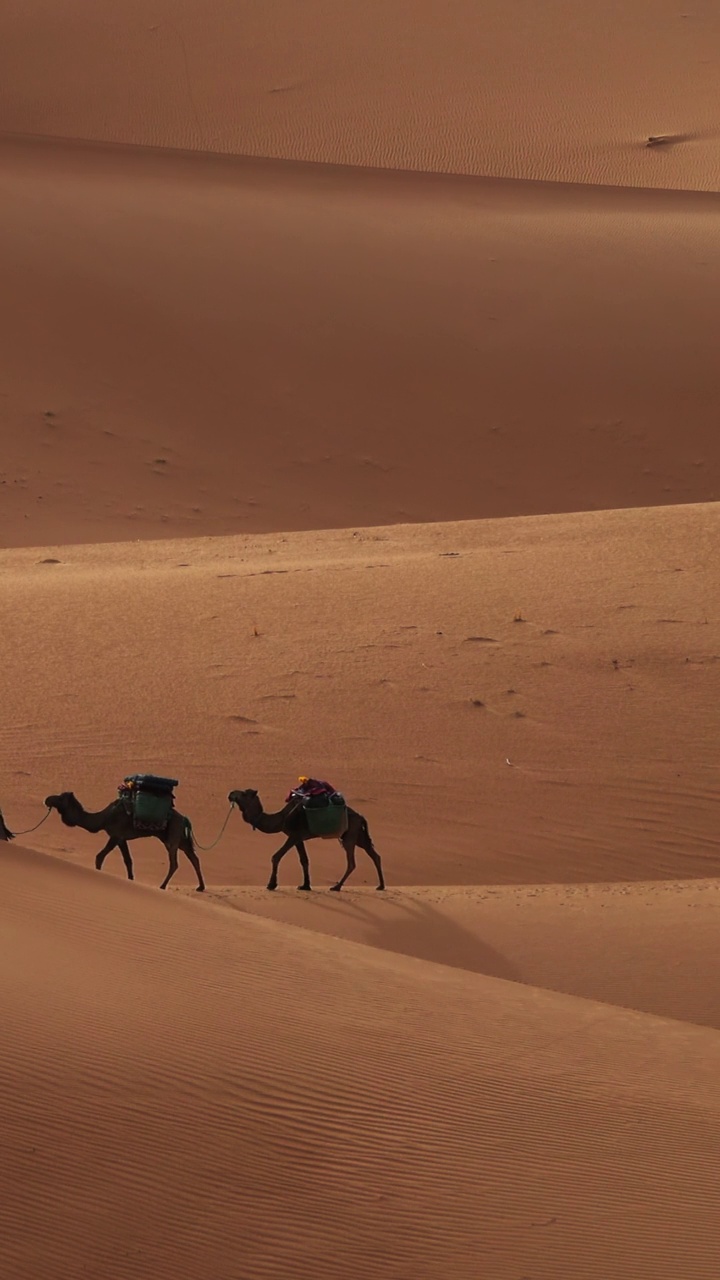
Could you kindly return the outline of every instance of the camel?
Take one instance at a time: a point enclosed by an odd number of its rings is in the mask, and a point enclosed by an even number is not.
[[[294,799],[278,812],[266,814],[256,789],[232,790],[228,797],[230,803],[237,806],[244,820],[256,830],[268,834],[285,834],[286,840],[272,857],[272,870],[267,889],[273,891],[277,888],[279,864],[286,853],[295,848],[298,854],[304,881],[297,889],[304,891],[311,891],[309,864],[305,841],[315,838],[310,831],[305,811]],[[381,858],[373,844],[366,819],[359,813],[348,807],[348,830],[339,840],[346,854],[347,862],[346,870],[340,880],[331,887],[332,891],[339,892],[356,867],[355,850],[357,845],[366,852],[374,864],[378,875],[377,891],[385,890]]]
[[[10,841],[15,838],[14,834],[9,829],[6,825],[3,818],[2,812],[0,809],[0,841]]]
[[[172,809],[166,828],[162,830],[148,830],[136,826],[132,815],[121,800],[115,800],[100,812],[87,812],[71,791],[58,795],[48,796],[45,801],[46,807],[57,810],[63,823],[70,827],[78,827],[92,833],[104,832],[110,837],[95,859],[96,870],[101,870],[107,856],[114,848],[119,848],[130,881],[134,879],[133,866],[127,841],[152,836],[158,838],[167,850],[169,862],[168,873],[160,887],[164,891],[178,867],[178,850],[183,852],[195,871],[198,881],[197,892],[204,892],[205,886],[199,859],[195,849],[190,819]]]

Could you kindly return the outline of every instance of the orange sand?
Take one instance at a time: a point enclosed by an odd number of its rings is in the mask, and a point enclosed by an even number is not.
[[[718,1134],[716,1083],[720,1052],[714,1031],[412,960],[261,920],[243,919],[14,849],[3,855],[2,927],[12,961],[2,967],[3,1039],[0,1074],[5,1148],[0,1255],[4,1273],[22,1280],[62,1280],[71,1275],[136,1276],[299,1277],[453,1276],[475,1280],[479,1267],[500,1280],[524,1276],[711,1277],[718,1244],[712,1177]]]
[[[482,0],[368,0],[350,6],[342,0],[243,0],[152,0],[94,0],[92,6],[61,0],[12,0],[0,16],[0,106],[4,129],[19,133],[359,165],[664,188],[716,190],[720,174],[717,84],[720,73],[720,12],[707,0],[612,0],[592,5],[585,0]],[[648,134],[672,137],[668,148],[646,149]]]
[[[447,520],[710,500],[720,497],[720,437],[717,429],[719,256],[716,195],[614,191],[203,159],[14,143],[0,146],[1,339],[6,356],[0,424],[9,440],[0,460],[0,533],[5,544],[20,545]]]
[[[717,707],[720,700],[718,348],[718,15],[707,5],[504,0],[266,3],[11,0],[0,13],[0,680],[0,806],[22,839],[0,846],[0,1278],[37,1280],[715,1280],[720,1002],[717,992]],[[300,772],[330,778],[367,817],[389,884],[379,895],[365,855],[342,895],[327,892],[345,861],[335,842],[310,845],[314,893],[299,895],[297,858],[282,862],[278,893],[264,890],[277,837],[256,834],[233,813],[218,846],[201,854],[209,891],[198,899],[187,864],[161,895],[166,856],[156,839],[134,844],[135,885],[114,851],[100,876],[91,867],[104,839],[42,819],[44,795],[70,787],[90,809],[111,801],[120,778],[137,769],[180,777],[177,801],[205,846],[219,833],[231,788],[254,786],[274,808]]]
[[[329,776],[367,817],[394,884],[469,884],[668,879],[713,875],[717,864],[716,707],[720,698],[720,621],[714,548],[720,535],[720,508],[692,506],[424,527],[7,551],[0,560],[7,596],[3,629],[5,679],[12,690],[3,726],[14,805],[4,801],[9,822],[27,828],[43,814],[37,803],[49,792],[72,788],[90,809],[108,802],[124,772],[136,768],[182,778],[178,801],[207,845],[222,825],[230,788],[256,786],[269,807],[278,807],[298,772]],[[207,860],[208,878],[218,884],[264,884],[274,839],[254,833],[235,815],[225,838]],[[38,846],[89,862],[99,844],[90,835],[70,833],[55,819],[36,834]],[[323,842],[314,852],[318,884],[332,883],[339,853]],[[136,855],[152,884],[161,882],[162,849],[148,843]],[[364,858],[356,875],[374,883]],[[283,882],[296,883],[288,858]]]

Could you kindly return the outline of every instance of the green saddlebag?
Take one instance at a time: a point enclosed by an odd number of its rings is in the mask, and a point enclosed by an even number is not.
[[[304,809],[311,835],[327,839],[338,839],[344,835],[348,827],[348,814],[347,807],[342,797],[338,796],[338,800],[320,805],[314,797],[314,803],[305,805]]]
[[[147,829],[162,830],[167,826],[173,806],[173,800],[170,794],[161,795],[141,790],[136,790],[133,797],[133,814],[136,825]]]

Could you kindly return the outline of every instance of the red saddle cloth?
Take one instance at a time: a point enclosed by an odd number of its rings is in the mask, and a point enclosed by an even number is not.
[[[286,803],[295,798],[304,798],[335,795],[336,791],[335,787],[326,781],[309,778],[305,778],[299,782],[298,786],[292,789],[286,798]]]

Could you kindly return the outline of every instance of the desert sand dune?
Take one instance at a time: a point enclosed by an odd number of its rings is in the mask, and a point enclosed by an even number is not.
[[[2,850],[0,910],[6,954],[0,977],[3,1034],[0,1061],[4,1154],[0,1176],[0,1264],[16,1280],[62,1280],[85,1273],[120,1280],[142,1277],[235,1280],[316,1276],[472,1278],[483,1268],[499,1280],[525,1275],[709,1279],[718,1247],[712,1171],[718,1139],[717,1077],[720,1049],[714,1032],[456,971],[259,920],[253,920],[120,883],[14,847]]]
[[[17,132],[351,164],[640,186],[716,189],[720,178],[717,101],[720,49],[720,15],[706,0],[683,6],[672,0],[638,0],[591,5],[584,0],[545,0],[542,5],[513,0],[420,0],[370,0],[349,7],[340,0],[272,0],[209,0],[165,0],[150,7],[141,0],[96,0],[92,5],[28,0],[4,6],[0,22],[0,110],[4,128]],[[665,135],[670,145],[646,149],[647,135]]]
[[[719,392],[717,304],[720,282],[716,195],[617,191],[217,160],[98,149],[0,144],[1,339],[6,356],[0,410],[0,541],[26,545],[447,520],[714,500],[720,495],[720,450],[715,409]]]
[[[193,819],[200,842],[208,845],[222,825],[230,788],[256,786],[269,807],[278,807],[299,772],[330,778],[367,817],[391,885],[599,882],[713,877],[719,868],[715,787],[720,663],[717,574],[718,507],[712,505],[385,529],[2,552],[0,559],[6,598],[2,638],[7,699],[2,730],[3,807],[9,826],[24,829],[41,818],[43,796],[71,787],[90,809],[109,802],[123,773],[146,770],[181,778],[177,806]],[[208,884],[265,884],[275,839],[255,833],[234,814],[225,837],[204,862]],[[91,866],[98,839],[65,829],[55,815],[31,840]],[[316,886],[334,883],[342,856],[336,844],[314,843],[312,861]],[[165,857],[157,841],[137,846],[138,876],[159,885]],[[295,885],[298,867],[285,860],[280,883]],[[354,882],[374,884],[369,863],[361,861]],[[122,871],[119,855],[113,854],[107,868]],[[177,883],[195,883],[185,867]]]
[[[716,879],[704,881],[606,885],[488,886],[423,887],[390,889],[383,898],[368,890],[343,894],[297,894],[292,887],[271,895],[261,888],[218,887],[210,890],[211,900],[239,911],[461,969],[720,1029],[720,998],[715,983],[705,978],[718,969],[720,903]]]
[[[717,708],[720,701],[719,162],[720,11],[703,0],[544,1],[271,0],[9,0],[0,10],[0,805],[18,840],[0,844],[0,1280],[717,1280],[719,1095]],[[309,845],[314,893],[300,894],[296,855],[286,857],[277,894],[265,889],[276,841],[228,814],[228,790],[254,786],[274,809],[301,773],[329,778],[367,818],[389,885],[381,894],[365,854],[342,895],[327,891],[345,865],[336,841]],[[135,885],[114,850],[100,875],[91,868],[104,839],[43,818],[43,797],[71,788],[90,810],[106,805],[127,772],[178,776],[177,807],[192,818],[209,892],[198,899],[189,865],[160,893],[168,861],[157,839],[134,843]]]

